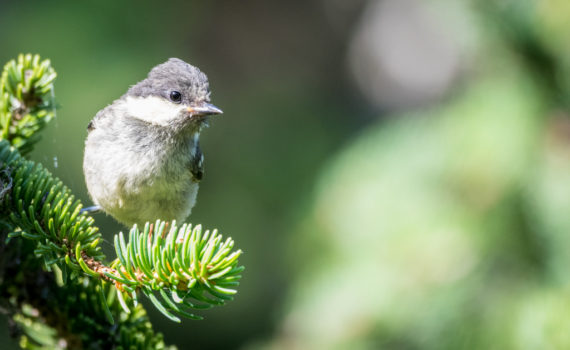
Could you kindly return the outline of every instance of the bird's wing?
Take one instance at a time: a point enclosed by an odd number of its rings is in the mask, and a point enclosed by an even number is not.
[[[199,146],[200,145],[196,145],[196,150],[194,155],[191,160],[190,165],[190,170],[193,176],[195,181],[199,181],[202,179],[204,171],[204,157]]]
[[[100,110],[93,118],[88,124],[87,127],[88,132],[90,132],[95,129],[96,129],[97,125],[110,114],[112,114],[111,108],[112,110],[112,105],[108,105],[108,106]]]

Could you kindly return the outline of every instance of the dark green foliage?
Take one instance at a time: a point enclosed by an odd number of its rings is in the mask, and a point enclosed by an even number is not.
[[[166,349],[162,335],[154,332],[144,309],[140,305],[132,309],[129,314],[123,312],[117,300],[115,288],[107,283],[102,286],[98,281],[84,277],[77,278],[76,282],[63,284],[60,273],[53,274],[42,269],[41,261],[33,257],[34,241],[11,238],[8,243],[0,245],[0,306],[12,315],[11,327],[15,335],[20,335],[20,347],[27,349],[58,349],[62,348],[77,349]],[[101,287],[106,296],[107,306],[117,322],[113,324],[105,320],[104,315],[107,308],[100,303]]]
[[[36,257],[42,258],[46,269],[56,265],[61,269],[65,283],[67,275],[73,278],[83,273],[74,255],[76,246],[81,246],[87,255],[101,261],[104,257],[98,244],[101,236],[96,227],[92,226],[93,222],[92,218],[80,213],[81,205],[64,185],[39,164],[24,159],[10,145],[7,141],[3,140],[0,143],[0,162],[5,170],[2,175],[12,180],[12,187],[5,197],[1,204],[1,216],[7,218],[14,229],[8,236],[13,237],[21,237],[35,241],[37,245],[34,251]]]

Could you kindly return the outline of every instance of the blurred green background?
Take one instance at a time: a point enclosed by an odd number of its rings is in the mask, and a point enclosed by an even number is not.
[[[537,349],[570,349],[570,3],[566,0],[429,0],[224,1],[82,1],[0,1],[0,63],[30,51],[51,59],[59,75],[56,81],[57,118],[46,131],[33,156],[60,177],[88,205],[81,167],[86,125],[96,112],[124,93],[129,86],[144,78],[151,67],[175,56],[200,67],[210,78],[212,102],[226,112],[201,136],[207,170],[190,220],[231,236],[245,253],[240,261],[247,267],[236,299],[225,306],[205,312],[206,320],[175,324],[148,308],[155,327],[181,349],[452,349],[464,348]],[[99,214],[95,219],[108,240],[124,227]],[[1,349],[17,348],[14,340],[6,339]],[[106,245],[108,257],[114,257],[111,244]],[[0,337],[9,337],[4,325]]]

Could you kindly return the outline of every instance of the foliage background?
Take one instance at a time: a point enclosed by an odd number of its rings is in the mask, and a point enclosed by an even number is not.
[[[80,166],[87,123],[95,113],[169,57],[181,57],[207,72],[213,92],[212,101],[226,112],[202,136],[207,171],[191,220],[231,235],[245,252],[240,262],[247,267],[236,299],[223,308],[210,310],[205,320],[174,325],[147,307],[157,330],[164,332],[167,343],[203,349],[376,348],[568,348],[570,234],[570,123],[568,119],[570,81],[570,7],[566,0],[522,1],[383,0],[196,1],[0,2],[0,62],[5,62],[22,52],[36,52],[51,60],[58,73],[56,96],[60,106],[56,121],[49,126],[31,158],[43,162],[85,202],[89,203]],[[95,220],[108,239],[123,227],[101,214]],[[1,341],[15,348],[14,340]]]

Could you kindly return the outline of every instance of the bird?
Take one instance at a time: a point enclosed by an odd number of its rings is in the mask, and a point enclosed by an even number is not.
[[[189,216],[195,204],[200,181],[204,173],[204,156],[199,145],[200,132],[208,125],[210,116],[222,114],[222,110],[210,103],[210,91],[208,77],[196,67],[178,58],[171,58],[150,70],[147,77],[129,88],[125,94],[98,112],[88,124],[83,161],[83,169],[88,192],[96,206],[126,226],[140,225],[160,219],[164,221],[183,221]]]

